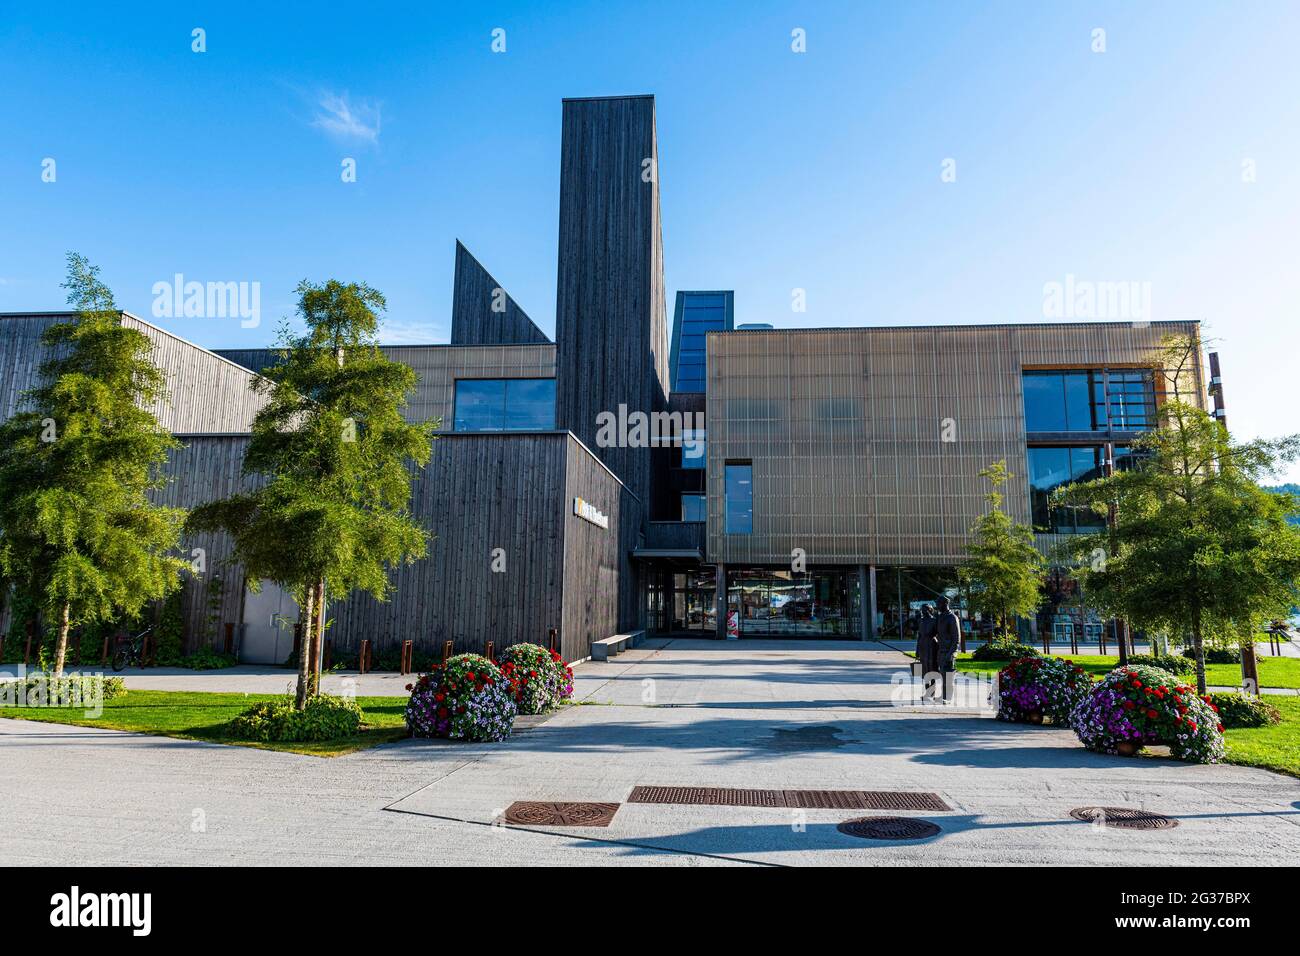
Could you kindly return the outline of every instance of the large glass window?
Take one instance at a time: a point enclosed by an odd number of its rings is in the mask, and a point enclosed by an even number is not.
[[[1107,375],[1103,400],[1104,404],[1098,415],[1100,422],[1109,421],[1111,428],[1118,430],[1143,430],[1156,425],[1153,375],[1150,370],[1130,369],[1126,370],[1110,370]]]
[[[1031,432],[1082,432],[1114,430],[1123,431],[1145,430],[1155,424],[1154,374],[1148,369],[1082,369],[1057,371],[1030,370],[1023,373],[1026,431]]]
[[[1090,373],[1086,371],[1026,371],[1023,378],[1026,424],[1027,432],[1091,431],[1095,428],[1089,387]]]
[[[725,468],[725,534],[751,534],[753,529],[753,492],[752,463],[726,463]]]
[[[459,379],[455,385],[454,431],[552,430],[555,425],[555,379]]]
[[[702,494],[691,494],[683,493],[681,497],[681,521],[686,522],[702,522],[706,520],[707,513],[706,508],[706,496]]]
[[[793,573],[789,571],[756,569],[740,569],[727,573],[728,629],[737,631],[740,637],[754,637],[771,635],[831,637],[854,634],[853,592],[856,586],[856,575],[851,572],[821,572]]]
[[[675,367],[673,371],[673,390],[684,392],[702,392],[706,390],[706,334],[711,331],[726,330],[725,295],[690,294],[683,296],[683,307],[681,311]]]
[[[1093,532],[1104,526],[1104,516],[1086,508],[1051,506],[1050,497],[1057,488],[1075,482],[1092,480],[1102,476],[1104,448],[1097,446],[1081,447],[1031,447],[1028,451],[1029,478],[1033,525],[1037,531],[1064,534]]]

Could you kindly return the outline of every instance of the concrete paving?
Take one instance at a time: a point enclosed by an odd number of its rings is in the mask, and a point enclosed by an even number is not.
[[[326,759],[19,721],[0,721],[0,817],[7,822],[5,857],[12,863],[430,863],[657,864],[1188,864],[1275,865],[1300,863],[1300,780],[1246,768],[1192,766],[1157,757],[1129,759],[1087,753],[1068,730],[995,722],[981,700],[988,688],[968,681],[958,707],[920,706],[901,654],[882,646],[832,642],[659,640],[605,662],[576,668],[575,705],[503,743],[481,746],[410,740],[339,758]],[[942,826],[940,835],[920,842],[867,841],[839,834],[836,824],[861,812],[627,804],[628,793],[637,784],[792,789],[887,789],[938,793],[952,811],[915,813]],[[505,827],[497,821],[515,800],[621,802],[608,828]],[[1090,805],[1139,807],[1175,816],[1179,827],[1149,833],[1100,828],[1070,819],[1070,808]]]

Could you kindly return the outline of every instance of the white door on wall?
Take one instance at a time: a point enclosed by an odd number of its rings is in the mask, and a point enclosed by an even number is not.
[[[244,663],[269,664],[283,664],[293,651],[294,626],[299,616],[299,606],[288,593],[270,580],[262,580],[260,592],[255,593],[250,590],[245,594],[243,621],[243,631],[239,652],[240,661]]]

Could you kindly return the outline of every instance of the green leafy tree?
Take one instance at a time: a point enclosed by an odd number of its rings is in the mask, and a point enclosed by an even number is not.
[[[319,609],[324,598],[341,599],[358,589],[384,600],[391,593],[390,568],[425,556],[430,535],[410,516],[411,466],[427,464],[436,422],[409,424],[400,413],[417,382],[415,370],[386,358],[377,345],[378,315],[386,306],[383,295],[366,285],[330,280],[323,284],[300,283],[298,311],[307,328],[301,336],[282,329],[279,361],[252,385],[268,399],[255,418],[242,472],[259,480],[256,489],[194,509],[186,528],[193,531],[227,530],[234,539],[235,559],[244,564],[252,587],[261,579],[272,580],[298,599],[303,627],[296,701],[299,710],[318,689],[308,661],[320,658]]]
[[[1253,641],[1255,630],[1270,618],[1284,618],[1300,600],[1300,530],[1289,522],[1300,510],[1300,500],[1294,494],[1265,491],[1258,482],[1300,454],[1300,436],[1236,443],[1220,422],[1176,392],[1158,411],[1157,427],[1133,441],[1139,463],[1135,468],[1060,489],[1055,499],[1062,504],[1087,507],[1102,513],[1114,507],[1110,529],[1071,540],[1062,549],[1077,561],[1079,573],[1094,603],[1146,630],[1190,637],[1195,656],[1198,692],[1206,693],[1204,648],[1207,641]],[[1184,340],[1167,343],[1165,354],[1200,354],[1197,343]]]
[[[971,527],[972,541],[967,547],[968,558],[958,569],[959,581],[966,594],[970,609],[997,619],[1000,633],[1007,634],[1012,616],[1033,614],[1038,606],[1044,573],[1044,555],[1035,547],[1033,530],[1028,526],[1016,522],[1003,510],[1004,496],[1000,488],[1012,477],[1004,460],[999,460],[979,472],[980,476],[988,480],[991,486],[986,498],[990,507]]]
[[[184,511],[152,505],[147,493],[163,484],[162,469],[171,450],[180,446],[149,411],[165,394],[164,374],[152,363],[152,344],[144,332],[124,326],[110,291],[98,278],[99,270],[78,254],[69,254],[66,287],[77,317],[48,327],[41,338],[49,356],[40,366],[38,386],[26,393],[18,413],[0,425],[0,573],[29,595],[56,629],[52,672],[62,676],[70,628],[137,614],[147,602],[164,598],[180,586],[180,572],[189,565],[166,552],[177,547]]]

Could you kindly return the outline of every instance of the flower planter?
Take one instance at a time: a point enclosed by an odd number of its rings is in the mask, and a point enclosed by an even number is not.
[[[1021,657],[1009,663],[999,671],[997,682],[998,719],[1008,721],[1040,725],[1049,722],[1057,725],[1066,723],[1074,707],[1090,693],[1091,681],[1085,671],[1070,661],[1058,657]]]
[[[1214,705],[1175,675],[1149,665],[1133,665],[1112,670],[1071,713],[1070,722],[1081,742],[1088,748],[1098,752],[1132,756],[1148,745],[1167,744],[1172,758],[1198,763],[1216,763],[1224,755],[1223,728]]]

